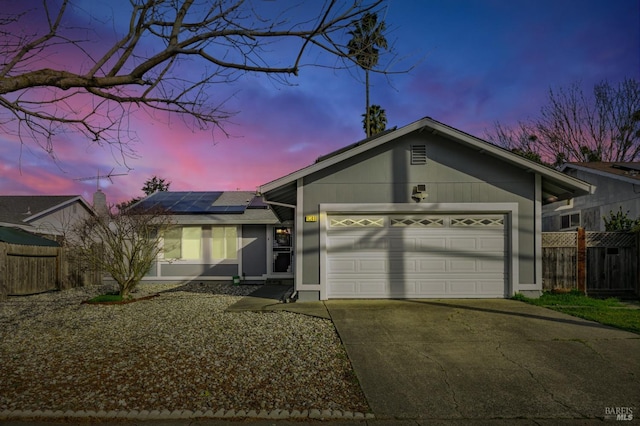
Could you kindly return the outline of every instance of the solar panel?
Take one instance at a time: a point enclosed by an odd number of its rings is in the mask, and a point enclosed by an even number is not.
[[[161,208],[175,214],[242,214],[248,206],[244,205],[213,205],[220,197],[223,193],[218,191],[216,192],[158,192],[146,199],[142,201],[136,206],[141,209],[146,209]]]

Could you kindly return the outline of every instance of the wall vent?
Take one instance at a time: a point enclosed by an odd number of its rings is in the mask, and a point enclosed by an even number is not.
[[[427,163],[427,158],[426,145],[411,145],[411,165],[423,165]]]

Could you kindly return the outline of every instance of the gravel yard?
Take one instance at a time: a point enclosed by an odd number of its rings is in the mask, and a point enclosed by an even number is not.
[[[158,292],[159,297],[122,305],[87,305],[80,302],[112,288],[94,287],[23,297],[11,297],[0,304],[0,410],[104,410],[193,410],[337,410],[367,413],[369,409],[332,323],[327,320],[286,312],[225,312],[226,308],[257,287],[214,283],[170,284],[141,284],[135,297]]]

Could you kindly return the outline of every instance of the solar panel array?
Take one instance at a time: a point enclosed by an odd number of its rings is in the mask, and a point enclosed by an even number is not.
[[[143,210],[152,209],[160,209],[177,214],[204,214],[208,213],[217,214],[242,214],[248,206],[244,205],[214,205],[215,201],[222,195],[222,192],[166,192],[162,191],[154,194],[150,197],[141,201],[135,207]]]

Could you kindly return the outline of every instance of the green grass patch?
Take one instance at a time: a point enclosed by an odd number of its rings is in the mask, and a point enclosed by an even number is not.
[[[539,298],[535,299],[526,297],[518,293],[513,299],[540,306],[581,318],[640,334],[640,309],[629,307],[629,305],[622,303],[617,298],[599,299],[591,298],[586,296],[581,292],[574,290],[568,293],[552,293],[546,292]]]
[[[571,290],[570,292],[564,293],[558,293],[546,292],[542,294],[542,296],[536,299],[530,299],[518,293],[513,299],[524,301],[539,306],[581,306],[604,307],[625,307],[617,298],[597,299],[588,297],[578,290]]]
[[[103,295],[99,295],[89,300],[88,299],[88,303],[95,303],[116,302],[120,302],[124,300],[122,296],[117,293],[108,293]]]

